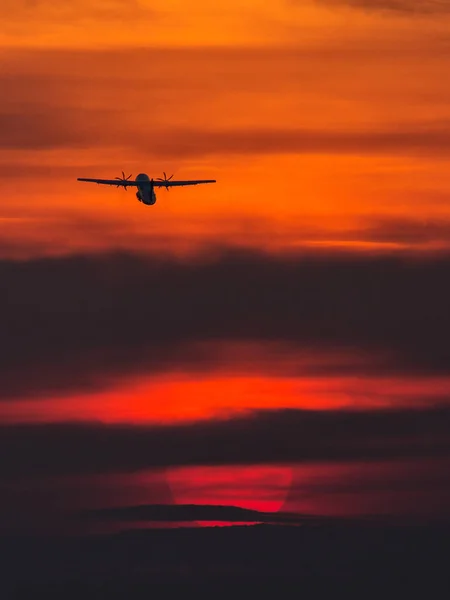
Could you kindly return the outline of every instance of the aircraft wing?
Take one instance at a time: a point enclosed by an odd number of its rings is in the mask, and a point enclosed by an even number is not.
[[[193,185],[211,183],[215,183],[217,180],[197,180],[171,181],[173,180],[165,181],[150,181],[142,180],[138,181],[134,180],[116,180],[85,178],[78,178],[77,181],[89,182],[106,185],[110,185],[127,187],[129,186],[140,187],[138,186],[144,187],[148,186],[152,183],[153,187],[169,187]]]
[[[109,185],[122,186],[126,187],[131,186],[136,186],[142,185],[142,181],[138,182],[133,180],[126,181],[120,180],[95,179],[87,178],[78,178],[77,181],[91,182],[99,184]]]
[[[215,183],[217,180],[185,180],[175,181],[170,180],[168,181],[153,181],[153,187],[169,187],[180,186],[195,185],[200,184]]]

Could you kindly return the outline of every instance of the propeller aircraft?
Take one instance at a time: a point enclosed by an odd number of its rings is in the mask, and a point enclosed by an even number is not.
[[[137,187],[136,198],[145,205],[154,205],[156,201],[156,197],[155,188],[165,187],[168,192],[171,187],[193,185],[211,183],[215,183],[217,180],[173,180],[173,174],[168,179],[164,171],[164,178],[150,179],[148,175],[144,173],[138,174],[135,180],[131,180],[132,174],[127,177],[122,170],[122,177],[115,177],[115,179],[102,179],[78,178],[77,181],[89,182],[106,185],[114,185],[119,188],[122,187],[126,192],[128,187]]]

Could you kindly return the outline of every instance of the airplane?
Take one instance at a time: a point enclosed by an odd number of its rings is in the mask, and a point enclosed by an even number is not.
[[[126,192],[128,186],[137,187],[136,198],[145,205],[154,205],[156,201],[155,187],[165,187],[168,191],[170,187],[192,185],[211,183],[215,183],[217,180],[188,180],[180,181],[172,180],[173,174],[168,179],[164,171],[164,178],[150,179],[148,175],[144,173],[138,174],[135,180],[131,180],[132,174],[125,178],[125,174],[122,170],[122,177],[116,177],[110,180],[106,179],[76,178],[79,181],[108,185],[116,185],[116,187],[123,187]]]

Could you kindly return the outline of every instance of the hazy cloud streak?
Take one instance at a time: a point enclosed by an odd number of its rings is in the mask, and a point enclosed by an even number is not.
[[[24,19],[33,19],[38,22],[62,23],[67,19],[84,21],[97,18],[118,21],[130,19],[130,13],[133,18],[152,15],[152,11],[139,0],[98,0],[94,5],[88,0],[73,0],[69,3],[62,0],[3,0],[3,11],[6,23]]]
[[[440,15],[450,13],[450,2],[447,0],[316,0],[317,3],[326,4],[332,6],[347,6],[365,10],[370,12],[377,11],[387,11],[394,14],[413,15]]]
[[[450,146],[450,128],[447,123],[426,125],[411,128],[405,125],[392,129],[326,131],[302,129],[267,129],[203,130],[172,127],[168,129],[153,129],[150,138],[147,133],[128,124],[121,124],[119,116],[93,110],[85,113],[75,109],[59,110],[43,108],[39,110],[28,110],[24,113],[14,112],[3,112],[0,116],[0,125],[2,132],[0,139],[0,150],[31,150],[80,148],[91,149],[120,144],[126,149],[145,152],[146,156],[161,159],[179,159],[234,155],[319,154],[341,154],[370,155],[382,154],[401,156],[447,156]],[[113,129],[105,124],[112,121],[118,125]]]

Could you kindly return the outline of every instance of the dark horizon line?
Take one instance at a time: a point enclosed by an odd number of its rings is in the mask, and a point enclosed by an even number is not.
[[[353,516],[286,512],[287,511],[264,511],[246,508],[235,505],[209,504],[194,504],[147,504],[82,510],[74,512],[71,516],[76,519],[91,518],[108,521],[125,522],[141,521],[177,523],[192,521],[238,523],[276,525],[285,524],[295,526],[315,523],[322,524],[339,522],[340,523],[395,524],[433,522],[450,523],[450,517],[409,515],[370,514],[352,515]]]
[[[145,504],[95,509],[88,509],[75,512],[72,516],[80,518],[103,518],[107,520],[119,520],[136,521],[145,520],[166,522],[181,521],[212,521],[247,522],[251,521],[258,522],[264,521],[269,522],[300,522],[304,519],[322,518],[307,514],[278,511],[263,511],[241,507],[236,505],[208,504],[191,503],[187,504],[158,504]]]

